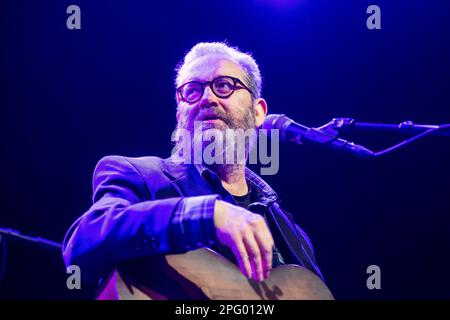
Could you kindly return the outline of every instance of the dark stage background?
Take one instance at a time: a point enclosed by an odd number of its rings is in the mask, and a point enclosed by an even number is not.
[[[0,225],[61,242],[67,229],[91,204],[91,175],[98,160],[105,155],[118,154],[130,156],[155,155],[166,157],[171,152],[170,136],[175,125],[174,68],[185,52],[199,41],[227,41],[245,51],[253,52],[264,76],[263,96],[268,100],[270,113],[284,113],[307,126],[321,126],[334,117],[351,117],[361,121],[396,123],[406,120],[433,124],[450,123],[450,66],[449,59],[450,3],[444,0],[390,1],[165,1],[12,1],[2,1],[0,12],[1,52],[1,192]],[[278,192],[286,208],[295,214],[296,220],[309,234],[315,245],[317,258],[331,290],[338,299],[450,299],[450,191],[450,138],[429,137],[379,159],[360,159],[311,146],[282,145],[279,175],[264,177]],[[65,269],[59,252],[46,251],[34,245],[7,238],[7,268],[0,284],[0,299],[78,299],[87,297],[87,292],[67,290]],[[401,140],[401,135],[366,133],[347,136],[357,142],[378,149]],[[366,29],[366,8],[372,4],[380,5],[382,30]],[[66,9],[72,3],[81,7],[81,30],[67,30]],[[368,290],[366,268],[374,264],[381,267],[381,290]]]

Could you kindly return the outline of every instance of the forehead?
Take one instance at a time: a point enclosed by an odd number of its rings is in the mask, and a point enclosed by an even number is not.
[[[214,79],[215,77],[227,75],[239,78],[242,78],[243,73],[241,68],[239,65],[223,56],[211,55],[200,57],[191,62],[187,67],[182,77],[181,82],[182,83],[189,81],[208,81]]]

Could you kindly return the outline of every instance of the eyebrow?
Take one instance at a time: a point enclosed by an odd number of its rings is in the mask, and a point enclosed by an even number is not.
[[[192,78],[189,78],[186,82],[186,83],[188,82],[195,81],[200,82],[204,82],[204,80],[200,78],[196,77]]]
[[[203,79],[198,77],[195,77],[191,78],[187,78],[190,79],[184,82],[184,83],[193,82],[191,81],[201,82],[205,82],[207,81]],[[213,80],[219,77],[231,77],[235,78],[240,79],[239,76],[230,75],[226,74],[218,74],[220,75],[216,75],[210,80]]]

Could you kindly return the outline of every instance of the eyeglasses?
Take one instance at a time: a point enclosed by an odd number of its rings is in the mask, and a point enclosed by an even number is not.
[[[212,91],[217,97],[222,98],[227,98],[231,96],[237,88],[239,89],[238,85],[243,86],[240,88],[246,89],[251,95],[255,97],[252,91],[240,80],[236,78],[229,76],[221,76],[216,78],[211,81],[204,82],[204,83],[196,81],[187,82],[176,89],[180,99],[188,103],[194,103],[200,100],[203,95],[205,87],[208,86],[212,89]]]

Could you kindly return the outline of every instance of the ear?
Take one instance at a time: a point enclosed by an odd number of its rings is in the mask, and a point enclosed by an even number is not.
[[[262,98],[257,98],[254,103],[255,123],[258,128],[262,125],[266,117],[268,110],[268,106],[266,100]]]

